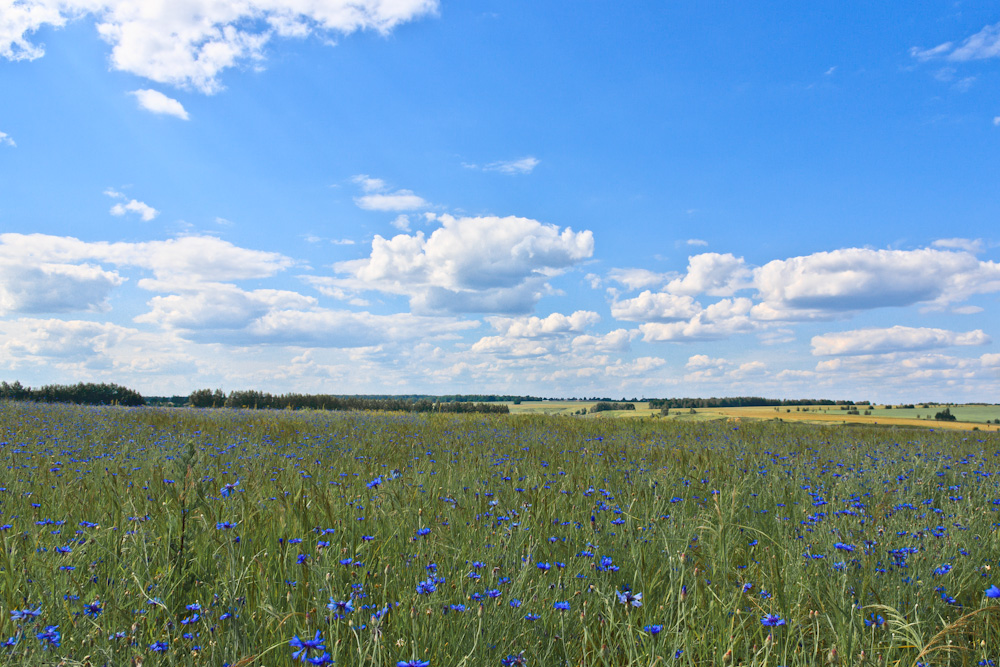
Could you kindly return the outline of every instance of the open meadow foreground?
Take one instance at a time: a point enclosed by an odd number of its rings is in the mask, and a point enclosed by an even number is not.
[[[424,665],[435,667],[462,665],[992,665],[1000,655],[999,436],[993,432],[852,428],[771,422],[580,419],[525,415],[432,415],[83,407],[0,402],[0,570],[0,663],[12,665]]]

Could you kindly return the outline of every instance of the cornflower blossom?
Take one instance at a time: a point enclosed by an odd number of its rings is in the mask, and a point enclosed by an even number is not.
[[[326,605],[329,610],[333,611],[337,611],[341,613],[350,613],[354,611],[352,600],[340,601],[336,601],[332,598],[330,598],[330,602]]]
[[[567,601],[558,601],[553,604],[554,608],[561,611],[565,611],[570,609],[570,603]]]
[[[41,606],[34,610],[29,609],[21,610],[11,610],[11,621],[31,620],[38,617],[41,613]]]
[[[620,592],[616,591],[616,594],[620,603],[627,606],[638,607],[642,607],[642,592],[634,594],[631,591],[627,590],[626,591]]]
[[[236,488],[240,483],[238,479],[235,483],[228,483],[223,486],[220,490],[220,495],[225,498],[230,496],[231,494]]]
[[[165,641],[158,641],[148,645],[150,649],[155,652],[166,652],[168,649],[168,643]]]
[[[43,631],[37,633],[36,636],[42,644],[44,649],[46,649],[50,646],[58,648],[60,646],[61,634],[57,631],[58,625],[50,625],[45,627]]]
[[[429,667],[430,663],[429,661],[422,661],[418,659],[412,659],[407,661],[399,661],[396,663],[397,667]]]
[[[785,625],[785,620],[776,614],[767,614],[761,618],[761,624],[767,627],[775,627]]]
[[[1000,598],[1000,589],[996,585],[992,585],[984,591],[986,597],[991,598]]]
[[[96,617],[95,618],[103,612],[103,609],[100,602],[96,600],[91,603],[84,606],[84,614],[88,616]]]
[[[516,655],[511,654],[501,659],[501,665],[504,667],[522,667],[527,664],[527,663],[524,657],[524,653],[523,651]]]
[[[292,659],[302,662],[309,660],[311,651],[325,652],[326,648],[319,630],[316,630],[315,637],[311,640],[302,640],[296,634],[290,642],[290,646],[296,649],[292,654]]]

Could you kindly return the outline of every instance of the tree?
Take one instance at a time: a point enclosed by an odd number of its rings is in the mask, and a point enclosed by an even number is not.
[[[950,408],[946,408],[942,411],[936,412],[934,419],[941,421],[956,421],[957,418],[950,412]]]

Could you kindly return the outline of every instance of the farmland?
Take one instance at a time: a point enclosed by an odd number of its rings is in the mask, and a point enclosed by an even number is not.
[[[298,665],[648,665],[981,664],[998,658],[1000,518],[1000,436],[991,431],[826,426],[773,420],[572,418],[529,414],[478,415],[111,408],[0,402],[0,642],[0,665]]]

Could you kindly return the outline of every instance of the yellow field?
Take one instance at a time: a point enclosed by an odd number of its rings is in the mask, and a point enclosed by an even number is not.
[[[669,416],[661,417],[658,410],[650,410],[646,402],[635,402],[635,411],[609,411],[575,416],[580,418],[593,419],[626,418],[654,418],[668,420],[709,420],[713,419],[758,420],[777,420],[831,425],[848,423],[854,424],[885,425],[941,429],[1000,431],[1000,425],[979,422],[957,421],[951,422],[909,417],[896,417],[879,410],[873,415],[849,415],[835,406],[805,406],[796,411],[796,407],[767,407],[698,408],[692,415],[688,409],[671,409]],[[509,405],[511,412],[519,414],[541,414],[571,416],[580,410],[587,410],[596,402],[590,401],[536,401]],[[863,409],[867,406],[858,406]]]

